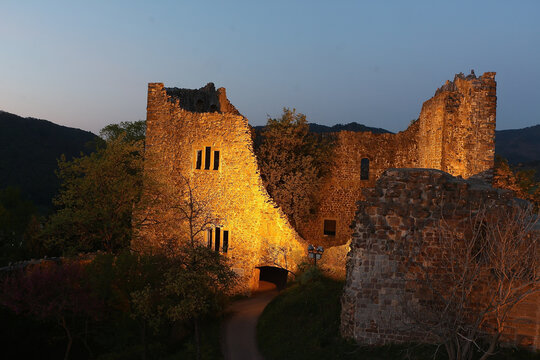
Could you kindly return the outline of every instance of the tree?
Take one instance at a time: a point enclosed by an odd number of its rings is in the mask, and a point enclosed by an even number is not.
[[[321,184],[323,178],[329,171],[331,154],[333,145],[332,138],[310,133],[306,116],[284,107],[282,118],[275,119],[269,118],[266,126],[262,133],[262,143],[256,150],[261,176],[268,192],[288,217],[293,226],[298,229],[299,225],[309,219],[310,215],[314,213],[318,204]]]
[[[200,244],[191,245],[187,244],[179,248],[177,259],[182,266],[171,267],[165,275],[164,292],[168,299],[169,305],[166,309],[166,315],[171,321],[180,322],[192,321],[193,325],[196,350],[196,359],[201,359],[200,334],[200,320],[203,316],[220,312],[224,307],[224,299],[229,290],[235,283],[236,275],[229,266],[225,257],[218,253]]]
[[[64,330],[67,341],[64,358],[68,360],[74,338],[73,328],[76,318],[93,317],[99,315],[101,303],[97,298],[93,297],[89,289],[83,282],[84,273],[83,266],[79,261],[60,264],[46,262],[15,272],[4,278],[1,284],[0,303],[18,314],[23,314],[32,316],[42,320],[53,321]]]
[[[540,184],[535,179],[535,169],[521,170],[513,170],[507,160],[499,156],[496,156],[494,173],[493,186],[514,191],[517,197],[533,202],[538,210],[540,207]]]
[[[421,253],[409,259],[414,271],[410,271],[424,295],[416,312],[411,315],[416,326],[426,334],[428,340],[444,345],[450,359],[469,360],[477,350],[482,352],[482,360],[492,355],[508,324],[508,315],[521,301],[532,294],[540,291],[540,255],[539,232],[535,227],[537,223],[537,214],[533,212],[532,206],[526,206],[521,203],[515,203],[510,207],[483,208],[471,212],[471,216],[460,221],[441,220],[437,253],[432,259]]]
[[[100,130],[100,137],[106,141],[111,141],[122,137],[124,141],[128,142],[132,142],[145,141],[146,133],[146,121],[142,120],[131,122],[121,122],[118,124],[111,124],[106,126]]]
[[[53,201],[59,210],[50,217],[44,235],[47,246],[61,253],[103,250],[110,252],[116,252],[129,246],[132,232],[132,209],[140,196],[142,185],[143,144],[139,141],[126,141],[124,135],[108,140],[105,147],[101,147],[92,154],[68,161],[63,157],[59,160],[57,174],[62,182],[61,192]]]
[[[28,253],[28,248],[26,231],[30,223],[35,224],[36,218],[35,219],[36,209],[32,202],[24,198],[18,188],[9,187],[4,189],[0,189],[0,264],[21,259]]]

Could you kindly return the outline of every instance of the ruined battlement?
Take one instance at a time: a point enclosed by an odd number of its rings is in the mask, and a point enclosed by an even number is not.
[[[321,188],[321,201],[314,217],[294,230],[283,213],[269,196],[262,182],[254,153],[248,122],[228,100],[224,88],[216,89],[212,82],[199,89],[166,88],[162,83],[150,83],[148,87],[147,128],[144,172],[149,178],[169,185],[182,178],[187,178],[204,199],[209,199],[212,209],[220,218],[220,231],[227,231],[228,245],[226,252],[233,267],[241,276],[245,290],[257,284],[257,267],[276,266],[292,270],[306,254],[306,242],[328,247],[346,244],[351,238],[350,225],[354,218],[357,201],[365,199],[362,189],[374,187],[378,178],[389,168],[433,168],[464,178],[489,171],[494,165],[494,149],[496,98],[495,73],[486,73],[481,76],[459,74],[436,91],[435,96],[424,103],[419,118],[404,131],[397,134],[380,134],[344,131],[337,133],[334,160],[330,174]],[[165,201],[150,205],[147,216],[159,225],[143,227],[133,242],[133,247],[142,250],[157,244],[165,238],[180,238],[182,234],[177,216],[170,211],[170,205]],[[334,253],[333,268],[344,268],[344,255],[346,247]],[[295,231],[300,230],[304,240]]]
[[[434,96],[435,96],[442,92],[449,91],[457,91],[461,88],[464,83],[463,81],[471,81],[472,86],[477,87],[489,86],[490,87],[494,85],[493,83],[496,73],[494,72],[487,72],[479,77],[477,77],[473,69],[470,74],[466,76],[462,73],[456,74],[453,81],[447,80],[445,84],[436,90]]]
[[[494,165],[496,106],[496,85],[494,72],[488,72],[479,77],[472,72],[468,77],[460,73],[436,91],[432,98],[424,102],[418,120],[411,123],[407,129],[396,134],[375,134],[368,132],[355,132],[343,131],[336,134],[337,141],[331,173],[322,190],[323,196],[316,215],[311,221],[300,225],[301,231],[309,241],[326,246],[340,246],[350,240],[350,226],[356,210],[356,201],[364,199],[362,189],[374,187],[377,179],[389,168],[429,168],[441,170],[463,178],[469,178],[478,174],[489,175]],[[332,223],[332,232],[325,231],[324,223]]]
[[[441,280],[449,250],[440,243],[448,240],[441,235],[441,222],[451,225],[456,234],[470,231],[470,216],[482,209],[491,212],[500,211],[510,215],[515,208],[524,206],[525,200],[514,199],[512,191],[495,188],[484,182],[473,179],[466,180],[435,169],[389,169],[379,178],[374,188],[364,189],[364,201],[359,202],[352,227],[352,239],[347,260],[347,279],[342,300],[341,331],[344,336],[365,344],[382,344],[418,341],[425,341],[425,334],[415,327],[414,315],[427,313],[417,306],[432,298],[420,286],[413,274],[419,270],[410,264],[421,262],[436,281]],[[535,294],[521,301],[511,312],[504,333],[504,340],[540,348],[540,294]]]
[[[227,97],[225,88],[221,87],[216,90],[214,83],[211,82],[206,85],[198,89],[189,89],[173,87],[169,88],[164,87],[163,83],[149,83],[149,89],[164,90],[170,102],[176,102],[179,107],[187,111],[200,113],[209,112],[229,113],[233,114],[240,115],[238,111],[230,102]]]

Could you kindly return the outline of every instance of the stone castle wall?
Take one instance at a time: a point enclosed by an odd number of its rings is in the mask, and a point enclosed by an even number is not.
[[[347,260],[347,277],[342,300],[341,331],[343,335],[365,344],[382,344],[425,340],[421,331],[414,326],[414,312],[429,315],[417,305],[429,300],[429,296],[410,275],[415,271],[408,259],[414,258],[423,264],[434,279],[449,270],[440,268],[442,253],[438,235],[440,219],[450,224],[458,231],[473,210],[485,207],[489,209],[510,209],[513,205],[513,195],[511,191],[496,189],[480,181],[458,179],[442,171],[421,169],[390,169],[378,180],[374,188],[364,190],[365,201],[360,202],[353,227],[353,236]],[[518,305],[512,313],[510,323],[506,330],[506,337],[518,343],[540,347],[540,294],[536,294]]]
[[[383,172],[390,168],[432,168],[445,171],[455,176],[469,177],[493,168],[496,107],[496,83],[494,79],[495,73],[489,72],[477,77],[473,74],[466,77],[460,74],[437,90],[434,97],[424,103],[418,120],[413,122],[406,130],[395,134],[375,134],[367,132],[355,132],[343,131],[336,134],[336,146],[333,166],[329,177],[322,190],[323,195],[318,211],[312,220],[305,224],[300,224],[301,232],[308,241],[325,247],[342,245],[351,239],[350,223],[352,223],[356,209],[356,202],[363,199],[362,189],[372,187]],[[334,236],[324,235],[324,219],[336,221],[336,232]],[[362,159],[369,159],[369,173],[367,179],[361,179]]]
[[[229,231],[231,238],[231,247],[227,254],[236,270],[243,275],[243,283],[256,284],[256,266],[277,262],[281,266],[291,268],[305,251],[301,239],[265,191],[259,175],[247,121],[229,101],[224,88],[216,89],[212,83],[198,90],[166,88],[161,83],[149,84],[145,165],[146,182],[179,183],[184,177],[197,189],[199,198],[208,199],[213,212],[222,218],[222,229]],[[343,131],[336,134],[337,142],[331,174],[320,191],[323,195],[317,212],[309,222],[297,226],[309,243],[336,248],[334,252],[327,252],[326,266],[334,273],[344,275],[346,244],[351,238],[350,225],[354,219],[357,201],[364,199],[362,190],[373,186],[385,170],[396,167],[431,167],[447,171],[454,175],[468,177],[493,167],[496,96],[495,73],[486,73],[480,77],[456,75],[455,79],[437,90],[434,97],[424,103],[419,119],[399,134],[379,134]],[[167,238],[181,238],[186,233],[171,205],[162,200],[160,204],[143,205],[146,213],[138,218],[149,218],[132,244],[141,250]],[[204,161],[206,148],[220,152],[220,169],[196,170],[197,151],[202,151]],[[325,234],[325,220],[335,224],[334,234]],[[361,171],[367,161],[369,170]]]
[[[162,83],[150,83],[148,91],[147,122],[147,132],[145,158],[145,182],[163,184],[174,192],[176,184],[181,184],[184,179],[188,181],[198,198],[204,201],[213,214],[218,217],[220,230],[229,232],[229,246],[226,253],[232,267],[240,276],[240,286],[245,293],[258,286],[258,266],[277,266],[293,271],[304,255],[306,246],[281,211],[269,197],[262,183],[253,151],[248,121],[228,101],[223,88],[215,90],[212,83],[199,90],[173,89],[165,88]],[[157,246],[166,239],[172,237],[188,240],[178,213],[171,205],[171,201],[158,197],[138,215],[145,218],[143,225],[132,244],[134,248],[148,251]],[[210,168],[206,170],[206,147],[210,148]],[[205,232],[200,234],[199,241],[206,243]],[[197,156],[201,156],[198,170]],[[146,200],[152,196],[146,191]],[[219,150],[219,162],[215,158]],[[219,163],[215,170],[214,163]]]

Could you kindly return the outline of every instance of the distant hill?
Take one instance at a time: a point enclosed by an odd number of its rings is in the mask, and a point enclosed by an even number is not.
[[[317,133],[336,132],[342,131],[365,132],[371,132],[377,134],[387,133],[391,133],[390,131],[380,128],[369,127],[359,123],[354,122],[346,124],[338,124],[331,126],[322,125],[311,123],[309,124],[310,128],[310,131]]]
[[[536,170],[536,180],[540,182],[540,124],[533,126],[520,129],[504,130],[496,131],[496,154],[506,158],[512,166],[520,170],[532,169]]]
[[[540,160],[540,125],[533,126],[521,129],[505,130],[496,131],[496,153],[507,159],[511,164],[526,163]]]
[[[81,152],[89,152],[91,149],[85,145],[95,139],[96,135],[90,132],[58,125],[49,121],[32,118],[25,118],[0,110],[0,188],[11,186],[19,187],[28,198],[42,209],[47,209],[51,207],[51,200],[58,190],[59,182],[54,172],[57,167],[57,159],[64,153],[69,160],[75,156],[79,156]]]
[[[309,128],[311,132],[317,133],[338,132],[344,130],[348,131],[361,132],[371,132],[379,134],[384,133],[391,133],[390,131],[380,128],[369,127],[355,122],[352,122],[347,124],[338,124],[331,126],[321,125],[313,123],[309,123]],[[265,126],[254,126],[253,128],[258,132],[264,129]]]

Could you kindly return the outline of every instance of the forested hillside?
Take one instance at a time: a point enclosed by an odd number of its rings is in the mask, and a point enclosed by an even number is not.
[[[59,182],[55,174],[57,166],[57,160],[63,153],[68,159],[79,155],[81,151],[88,152],[92,149],[86,145],[95,139],[96,135],[90,132],[58,125],[49,121],[32,118],[25,118],[0,110],[0,189],[10,186],[19,187],[22,194],[43,210],[51,207],[51,200],[58,190]]]

